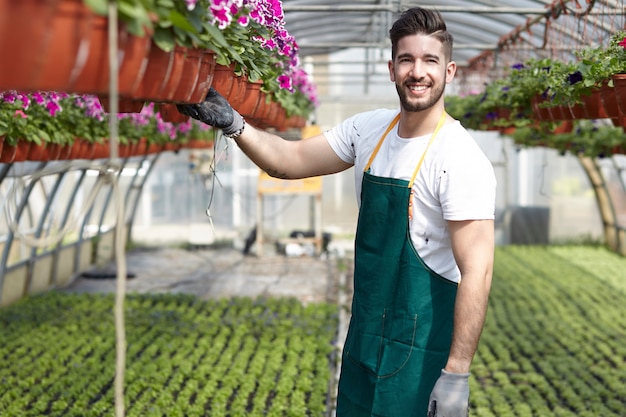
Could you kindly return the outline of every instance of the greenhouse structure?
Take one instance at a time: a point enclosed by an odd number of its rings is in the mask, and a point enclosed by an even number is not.
[[[469,415],[475,417],[577,416],[626,417],[626,192],[626,6],[623,0],[535,0],[414,2],[405,0],[0,0],[0,371],[0,416],[349,416],[336,410],[342,354],[352,311],[360,188],[355,185],[355,168],[320,177],[286,180],[264,173],[226,134],[179,111],[181,106],[201,103],[214,88],[250,125],[296,143],[328,131],[354,115],[377,109],[399,109],[399,92],[390,77],[391,43],[388,31],[402,12],[415,6],[440,12],[454,41],[455,78],[444,87],[445,111],[467,129],[495,170],[495,261],[486,317],[469,376]]]

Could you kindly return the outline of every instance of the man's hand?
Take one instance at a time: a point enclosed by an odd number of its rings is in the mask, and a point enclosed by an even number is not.
[[[212,87],[211,87],[204,101],[198,104],[191,104],[177,105],[178,111],[185,115],[189,116],[206,124],[214,127],[222,129],[225,135],[231,135],[243,129],[244,125],[244,121],[241,115],[233,109],[226,99],[222,96]]]
[[[469,414],[469,373],[460,374],[447,372],[443,369],[436,383],[430,396],[428,411],[428,417],[467,417]]]

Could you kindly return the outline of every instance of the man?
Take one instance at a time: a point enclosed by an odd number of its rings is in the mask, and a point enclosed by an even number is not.
[[[400,111],[383,109],[355,115],[329,131],[305,141],[289,141],[247,125],[222,97],[211,91],[203,104],[179,107],[181,112],[220,128],[261,168],[272,176],[289,179],[336,173],[354,166],[360,208],[355,243],[354,293],[351,320],[344,348],[337,406],[337,416],[464,417],[468,415],[470,366],[483,327],[491,283],[494,246],[495,175],[490,163],[466,130],[444,112],[444,88],[455,76],[456,65],[452,60],[452,39],[439,13],[419,8],[405,11],[391,28],[392,56],[388,66],[400,100]]]

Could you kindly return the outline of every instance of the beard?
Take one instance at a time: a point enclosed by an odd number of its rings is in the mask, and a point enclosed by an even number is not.
[[[438,86],[431,86],[431,91],[429,96],[416,101],[411,102],[402,86],[401,86],[396,83],[395,85],[400,101],[401,106],[405,111],[412,112],[417,112],[429,109],[437,103],[444,93],[445,87],[445,82]],[[410,80],[407,82],[415,82],[415,80]]]

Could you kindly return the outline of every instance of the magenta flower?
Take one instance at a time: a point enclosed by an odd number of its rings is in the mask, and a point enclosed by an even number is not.
[[[280,88],[286,89],[290,91],[293,91],[293,86],[291,77],[285,74],[278,76],[278,80]]]
[[[626,49],[626,37],[617,45],[621,46]]]
[[[58,112],[62,111],[62,109],[60,105],[56,102],[57,101],[51,100],[47,102],[45,106],[48,111],[50,115],[54,117]]]

